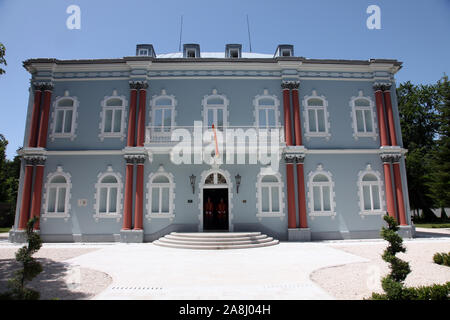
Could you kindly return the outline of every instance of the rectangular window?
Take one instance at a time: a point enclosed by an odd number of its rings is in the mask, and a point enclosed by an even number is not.
[[[122,109],[114,108],[105,108],[104,111],[104,117],[103,132],[106,133],[120,133],[122,130]]]

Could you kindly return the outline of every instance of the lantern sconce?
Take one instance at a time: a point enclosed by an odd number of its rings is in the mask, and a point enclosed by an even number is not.
[[[241,177],[238,173],[235,177],[236,183],[237,193],[239,193],[239,188],[241,181]]]
[[[192,187],[192,191],[194,195],[195,192],[195,184],[196,176],[192,174],[189,178],[190,179],[190,183]]]

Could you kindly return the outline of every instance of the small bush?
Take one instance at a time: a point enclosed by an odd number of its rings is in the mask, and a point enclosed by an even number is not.
[[[433,259],[436,264],[450,266],[450,252],[448,253],[436,253],[433,257]]]

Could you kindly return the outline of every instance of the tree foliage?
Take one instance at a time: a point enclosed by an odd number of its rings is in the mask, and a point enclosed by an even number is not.
[[[4,45],[1,42],[0,44],[0,66],[3,64],[6,66],[7,65],[5,57],[6,53],[6,49]],[[0,74],[0,75],[4,73],[5,73],[5,71],[4,69],[0,67]]]
[[[20,171],[20,157],[16,155],[13,161],[6,159],[6,149],[8,142],[2,134],[0,134],[0,227],[9,227],[13,224],[16,205]]]

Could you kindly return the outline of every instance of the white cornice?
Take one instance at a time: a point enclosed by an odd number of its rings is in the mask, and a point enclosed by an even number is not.
[[[130,68],[128,69],[142,69],[149,70],[152,64],[152,61],[126,61],[126,65]]]

